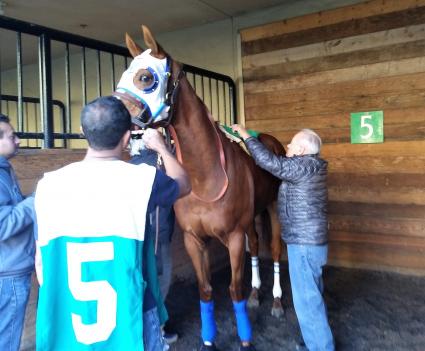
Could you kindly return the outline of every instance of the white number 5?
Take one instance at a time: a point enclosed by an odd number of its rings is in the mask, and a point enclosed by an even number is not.
[[[371,115],[364,115],[362,116],[361,117],[361,123],[360,127],[362,128],[366,127],[368,130],[368,132],[364,135],[361,134],[360,137],[363,139],[367,139],[371,137],[373,133],[373,125],[368,121],[370,123],[367,123],[366,119],[371,121],[372,117]]]
[[[87,345],[93,343],[107,340],[115,328],[116,324],[117,294],[109,282],[105,280],[101,281],[83,282],[81,272],[81,264],[85,262],[106,261],[114,259],[114,247],[112,242],[97,242],[93,243],[67,243],[68,279],[69,289],[76,300],[85,301],[97,301],[97,319],[96,323],[90,324],[84,324],[80,315],[71,313],[72,319],[72,325],[78,341]]]

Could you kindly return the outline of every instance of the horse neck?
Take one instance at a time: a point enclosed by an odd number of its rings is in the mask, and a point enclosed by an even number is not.
[[[204,103],[200,100],[191,86],[184,76],[180,82],[180,89],[178,97],[176,113],[173,123],[178,139],[180,146],[183,165],[188,172],[192,180],[192,187],[194,182],[205,183],[210,182],[216,185],[218,180],[224,175],[221,167],[219,150],[217,146],[217,140],[218,136],[214,126],[214,122],[210,120],[210,115]]]

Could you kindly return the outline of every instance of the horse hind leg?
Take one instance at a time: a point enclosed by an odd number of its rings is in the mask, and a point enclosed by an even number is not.
[[[251,258],[251,269],[252,273],[251,280],[251,287],[252,287],[250,295],[248,299],[248,303],[247,304],[249,308],[259,308],[259,290],[261,286],[261,282],[259,268],[259,261],[258,254],[259,250],[258,235],[255,228],[255,220],[252,224],[247,230],[248,242]]]
[[[203,343],[201,350],[215,350],[214,342],[217,334],[217,329],[214,314],[214,302],[212,299],[212,288],[210,282],[210,272],[208,251],[204,244],[199,241],[193,234],[185,232],[184,235],[184,241],[186,249],[192,261],[196,273],[200,297],[201,331],[201,335]]]
[[[280,318],[284,315],[284,311],[281,300],[282,296],[282,290],[280,282],[280,260],[282,252],[282,241],[280,235],[280,226],[277,215],[277,206],[276,202],[275,202],[268,206],[268,211],[270,216],[272,237],[271,244],[271,252],[274,264],[274,273],[273,296],[273,304],[271,312],[272,315],[277,318]]]

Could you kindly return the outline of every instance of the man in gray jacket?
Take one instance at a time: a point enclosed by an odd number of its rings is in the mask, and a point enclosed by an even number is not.
[[[286,157],[276,156],[255,138],[251,137],[244,128],[234,124],[233,129],[242,137],[256,164],[282,180],[279,190],[278,199],[278,213],[282,228],[281,236],[287,245],[289,269],[293,299],[295,310],[306,347],[311,351],[321,350],[325,351],[334,350],[334,343],[332,333],[328,322],[325,304],[322,296],[323,290],[322,268],[326,264],[328,251],[327,192],[327,162],[320,158],[321,139],[315,132],[309,129],[304,129],[297,133],[287,147]]]
[[[33,197],[24,198],[21,192],[14,172],[8,160],[16,154],[20,142],[11,125],[7,116],[0,114],[0,350],[18,351],[23,327],[26,306],[29,295],[31,283],[31,274],[34,269],[34,261],[35,245],[33,233]]]

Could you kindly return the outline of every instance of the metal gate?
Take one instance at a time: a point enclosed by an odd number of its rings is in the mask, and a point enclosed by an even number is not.
[[[115,90],[117,80],[129,64],[131,57],[127,49],[123,47],[25,22],[0,15],[0,111],[9,115],[18,135],[22,139],[21,146],[26,147],[58,148],[79,147],[78,139],[84,139],[79,132],[79,124],[73,125],[72,121],[77,120],[82,107],[89,101],[105,93],[108,95]],[[209,108],[213,115],[223,124],[232,124],[236,119],[236,95],[235,84],[230,77],[189,65],[184,64],[183,69],[196,92]]]

